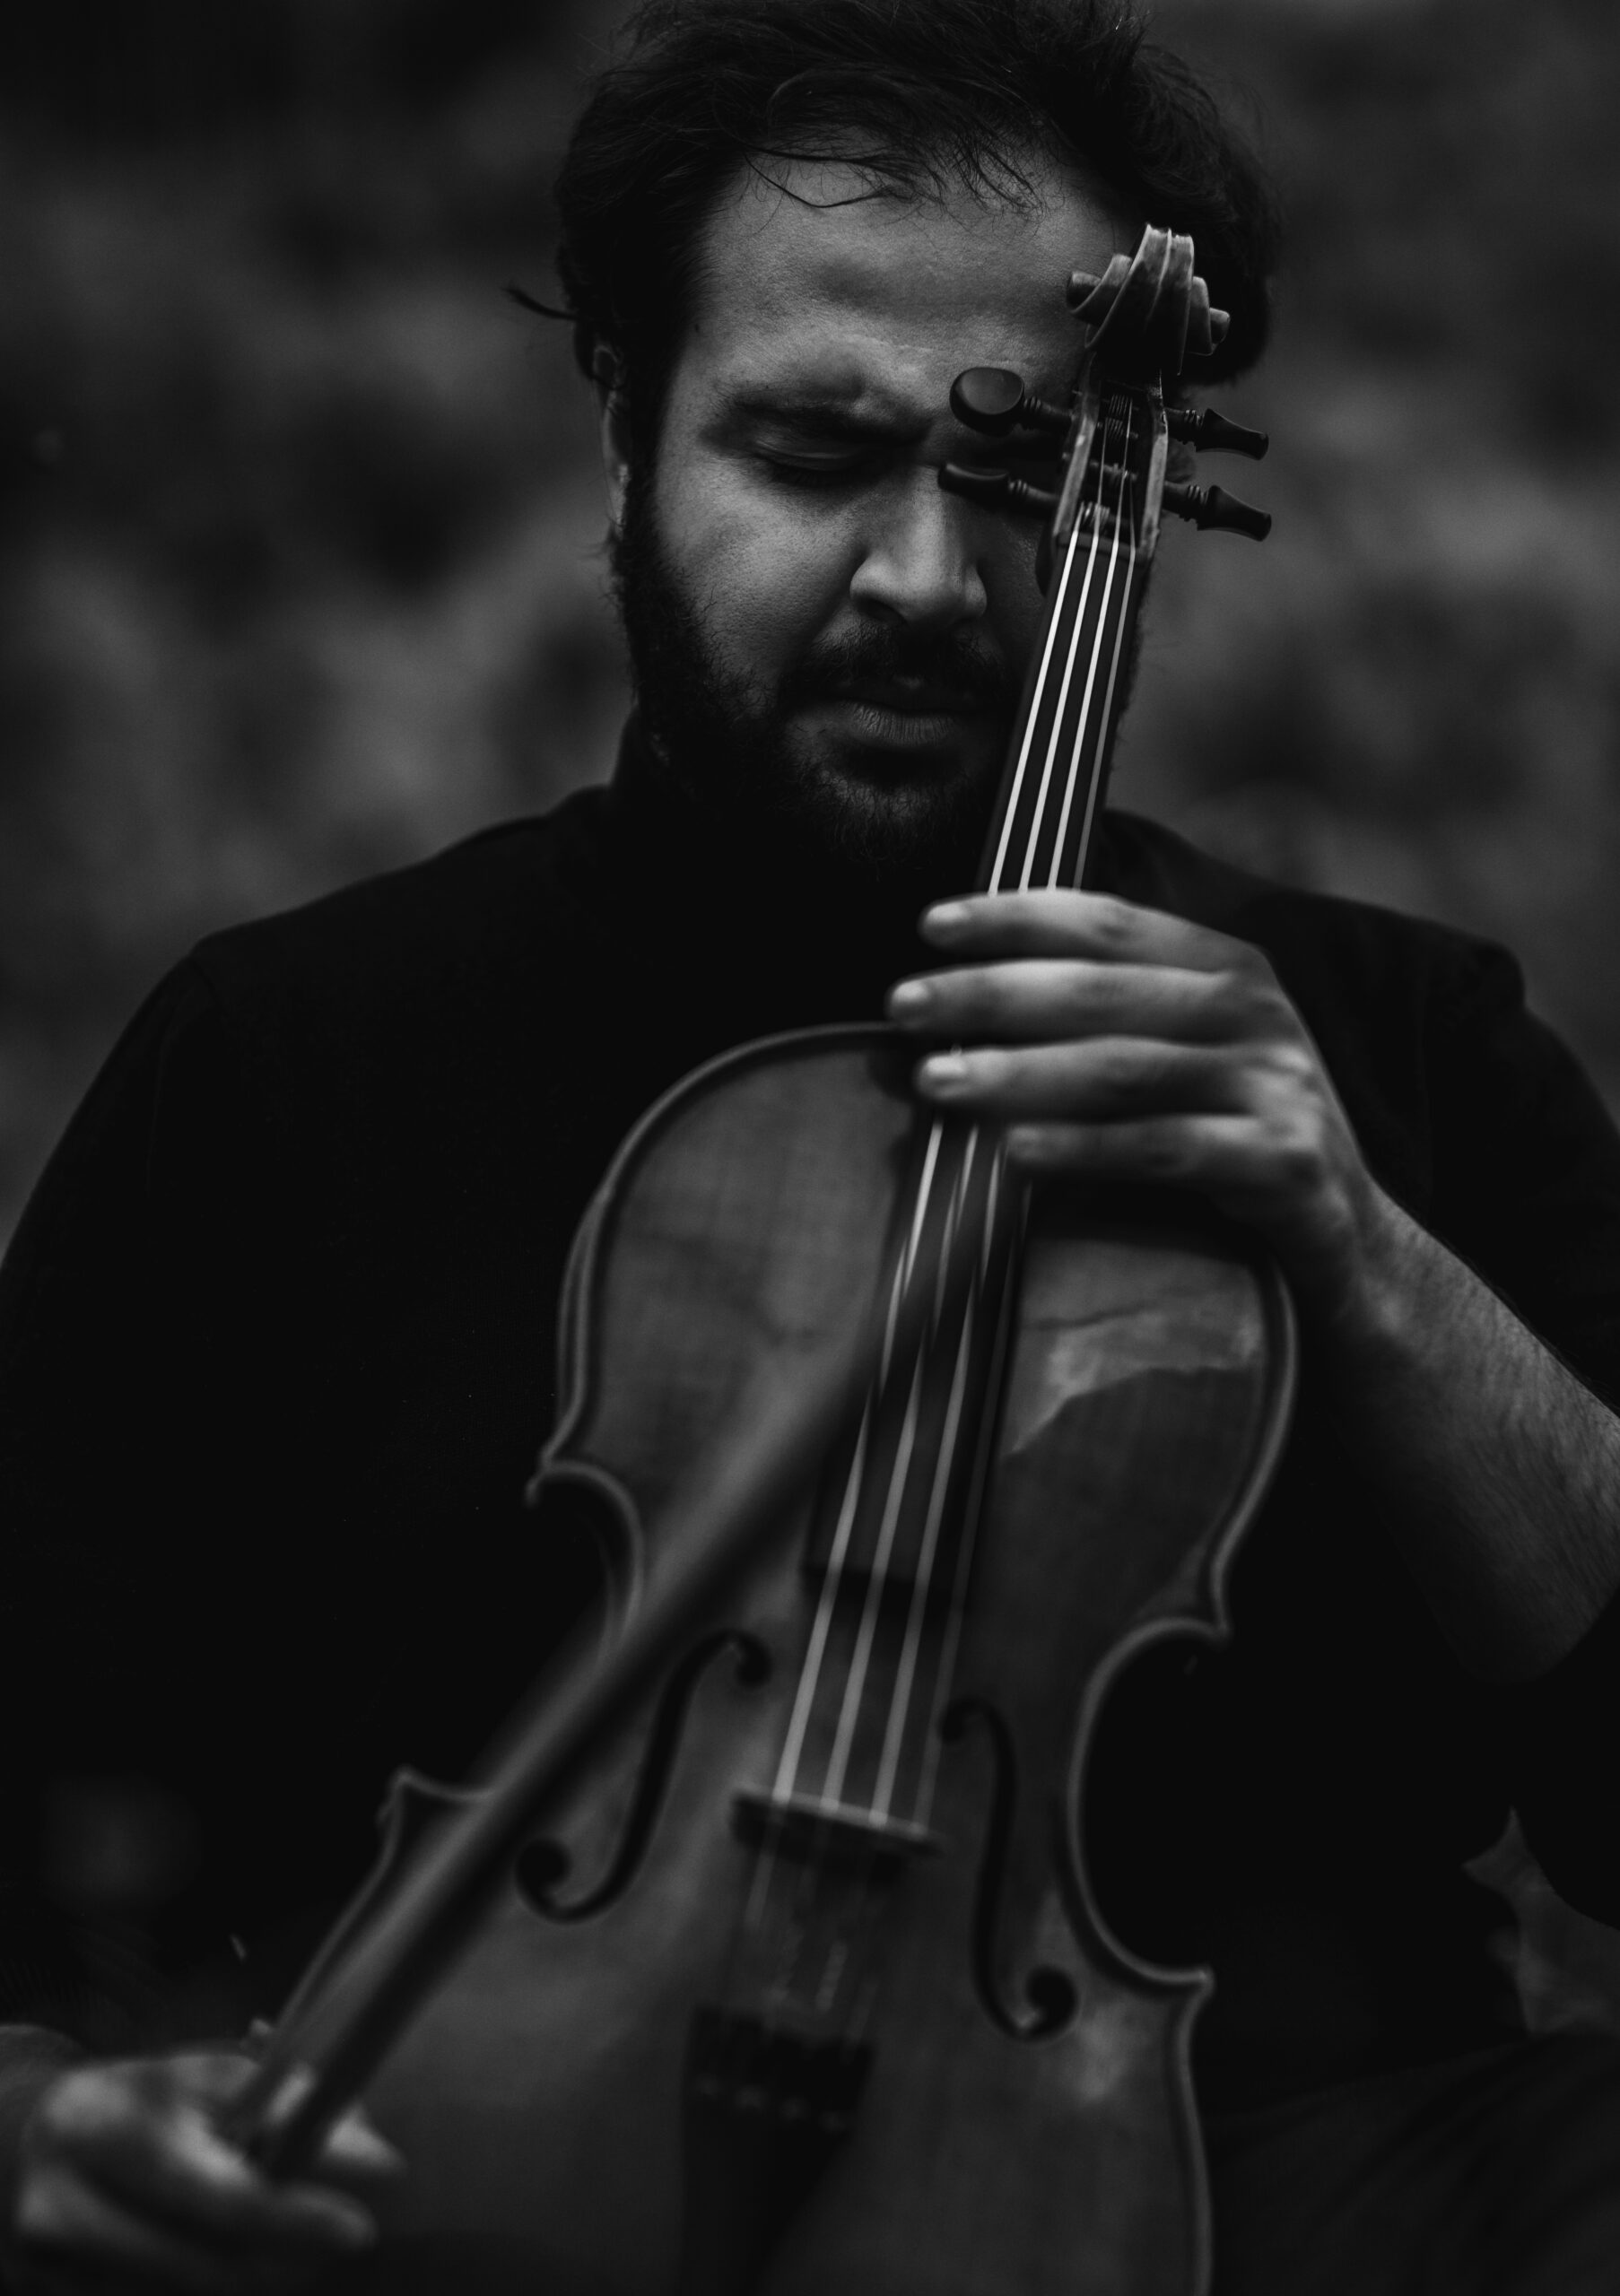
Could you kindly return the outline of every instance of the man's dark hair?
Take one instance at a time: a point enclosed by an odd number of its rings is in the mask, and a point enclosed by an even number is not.
[[[1226,344],[1197,370],[1201,382],[1249,366],[1263,348],[1279,235],[1276,202],[1260,164],[1186,65],[1147,39],[1129,0],[650,0],[629,22],[623,55],[599,76],[571,140],[555,187],[562,230],[558,260],[584,371],[605,349],[615,363],[637,460],[650,456],[693,280],[698,239],[720,193],[741,168],[788,158],[833,157],[857,164],[878,191],[939,192],[954,182],[984,196],[1027,196],[1029,155],[1073,156],[1146,221],[1190,233],[1214,301],[1232,315]]]

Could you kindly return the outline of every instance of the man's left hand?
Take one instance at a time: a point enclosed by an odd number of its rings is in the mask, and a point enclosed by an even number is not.
[[[1263,955],[1250,945],[1178,918],[1077,891],[965,898],[929,910],[921,927],[950,968],[901,984],[890,994],[890,1016],[910,1031],[950,1047],[920,1061],[918,1088],[930,1103],[1006,1126],[1009,1152],[1027,1171],[1189,1186],[1267,1238],[1316,1335],[1322,1391],[1348,1447],[1383,1494],[1407,1560],[1464,1662],[1488,1677],[1519,1680],[1546,1670],[1571,1648],[1620,1586],[1620,1422],[1567,1370],[1474,1273],[1400,1209],[1373,1181],[1315,1044]]]
[[[1174,1184],[1196,1189],[1267,1238],[1305,1307],[1344,1317],[1372,1284],[1398,1215],[1372,1179],[1317,1048],[1264,955],[1252,946],[1184,919],[1092,892],[1047,891],[966,898],[931,909],[922,921],[923,935],[950,958],[951,969],[901,983],[890,995],[889,1015],[907,1030],[949,1044],[920,1062],[917,1085],[929,1102],[1006,1126],[1009,1155],[1028,1172]]]

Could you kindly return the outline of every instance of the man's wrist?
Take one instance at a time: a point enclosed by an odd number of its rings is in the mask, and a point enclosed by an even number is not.
[[[1331,1248],[1301,1257],[1292,1273],[1298,1308],[1331,1367],[1359,1375],[1398,1363],[1422,1316],[1420,1295],[1430,1279],[1429,1257],[1443,1249],[1367,1174],[1337,1223]]]

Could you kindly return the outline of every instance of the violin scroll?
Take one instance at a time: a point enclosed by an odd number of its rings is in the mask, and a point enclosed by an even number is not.
[[[1263,541],[1271,528],[1270,515],[1216,487],[1174,483],[1170,476],[1171,444],[1260,459],[1269,448],[1268,437],[1215,413],[1174,403],[1185,361],[1208,355],[1227,332],[1230,317],[1212,305],[1189,237],[1149,225],[1132,257],[1116,254],[1102,274],[1075,272],[1067,281],[1067,299],[1085,331],[1080,366],[1067,409],[1039,397],[1011,368],[980,366],[959,372],[949,391],[952,413],[963,427],[997,443],[994,461],[945,464],[938,472],[941,487],[989,508],[1038,515],[1047,521],[1037,558],[1037,578],[1045,591],[1056,568],[1083,534],[1093,550],[1127,548],[1133,564],[1152,559],[1163,513]],[[1020,476],[1003,463],[1057,466],[1057,490]]]
[[[1089,343],[1093,346],[1106,332],[1114,331],[1133,338],[1133,354],[1151,370],[1171,377],[1180,375],[1186,356],[1208,357],[1230,329],[1230,314],[1211,305],[1206,281],[1193,270],[1193,246],[1190,238],[1149,226],[1133,257],[1116,253],[1102,274],[1072,272],[1066,291],[1070,308],[1091,332]]]

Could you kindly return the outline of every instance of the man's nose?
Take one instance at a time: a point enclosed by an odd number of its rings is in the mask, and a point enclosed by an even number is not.
[[[939,488],[936,470],[925,464],[906,474],[905,483],[883,507],[884,515],[875,522],[850,585],[850,596],[862,611],[921,629],[945,630],[981,618],[988,601],[977,544],[982,538],[983,513]]]

